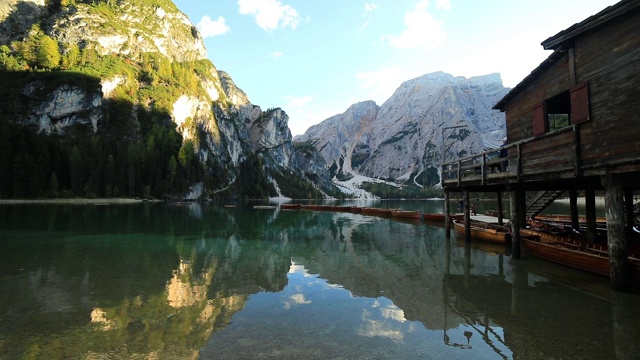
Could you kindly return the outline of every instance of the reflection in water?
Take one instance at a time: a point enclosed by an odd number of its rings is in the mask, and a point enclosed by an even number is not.
[[[528,258],[511,262],[509,248],[446,238],[443,228],[343,213],[215,208],[207,205],[176,206],[147,204],[131,206],[0,206],[0,354],[6,359],[168,358],[172,359],[313,358],[465,358],[473,359],[632,358],[638,353],[634,343],[640,334],[638,295],[610,294],[606,279]],[[418,201],[406,209],[418,209]]]

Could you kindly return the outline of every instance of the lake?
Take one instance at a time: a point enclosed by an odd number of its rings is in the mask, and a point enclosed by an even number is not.
[[[170,205],[145,203],[132,205],[0,205],[0,359],[493,359],[637,359],[640,334],[640,295],[611,293],[607,279],[523,255],[521,260],[512,260],[510,248],[475,242],[467,244],[453,232],[449,239],[439,224],[411,223],[347,213],[254,209],[250,206],[228,208],[207,204]],[[442,210],[442,201],[369,202],[372,206],[431,212]],[[480,212],[493,205],[480,203]]]

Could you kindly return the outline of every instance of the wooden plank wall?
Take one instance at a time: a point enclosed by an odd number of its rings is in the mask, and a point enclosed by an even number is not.
[[[569,75],[568,56],[565,54],[552,65],[545,72],[535,79],[515,97],[509,103],[506,108],[506,117],[508,136],[509,142],[515,142],[533,137],[533,125],[532,110],[534,106],[547,99],[564,91],[568,90],[571,86]]]
[[[546,136],[539,141],[535,141],[522,144],[521,148],[522,164],[522,175],[537,175],[544,176],[544,174],[550,174],[550,178],[554,178],[558,172],[568,172],[572,174],[575,160],[575,153],[573,149],[573,131],[561,131]]]
[[[591,118],[589,122],[580,125],[583,165],[587,166],[612,164],[618,161],[640,160],[640,32],[637,25],[640,21],[640,12],[636,12],[623,21],[617,20],[606,27],[585,37],[577,39],[575,45],[577,82],[585,81],[589,83]]]

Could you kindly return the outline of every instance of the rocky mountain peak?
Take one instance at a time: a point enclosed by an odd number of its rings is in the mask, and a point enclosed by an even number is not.
[[[403,82],[390,98],[379,107],[370,101],[352,105],[345,113],[334,116],[308,129],[306,133],[295,138],[296,141],[306,141],[315,145],[325,158],[328,164],[335,163],[344,172],[399,181],[413,180],[417,185],[428,186],[439,183],[438,170],[443,158],[450,159],[481,151],[485,148],[499,146],[505,132],[504,114],[490,109],[509,90],[503,87],[499,73],[469,78],[458,77],[442,72],[434,72]],[[444,145],[442,139],[442,129],[451,126],[465,126],[448,135]]]
[[[0,2],[0,45],[4,45],[0,52],[0,80],[8,84],[7,89],[0,89],[0,106],[3,110],[2,126],[28,128],[34,138],[43,134],[69,138],[55,146],[62,147],[57,153],[71,153],[72,149],[62,148],[76,145],[74,161],[81,162],[78,158],[94,156],[86,162],[95,164],[95,169],[77,169],[77,179],[53,175],[66,173],[71,159],[63,159],[50,166],[40,166],[39,182],[28,190],[2,185],[25,182],[13,179],[18,174],[30,179],[31,173],[0,175],[0,196],[45,196],[47,179],[55,178],[56,186],[75,196],[110,196],[125,189],[129,196],[176,196],[178,191],[191,197],[210,195],[260,197],[277,195],[274,189],[281,189],[292,196],[297,192],[312,197],[335,191],[325,171],[327,166],[314,148],[293,146],[286,113],[280,109],[261,110],[234,82],[229,74],[217,70],[209,60],[199,31],[171,0],[85,0],[63,1],[31,0],[7,0]],[[49,160],[44,154],[22,145],[12,144],[25,150],[19,158]],[[0,169],[20,168],[9,155],[0,152]],[[100,183],[106,168],[113,169],[113,164],[127,164],[128,170],[111,171],[106,185]],[[91,154],[85,149],[94,147],[99,142],[108,154]],[[198,190],[185,192],[187,186]]]

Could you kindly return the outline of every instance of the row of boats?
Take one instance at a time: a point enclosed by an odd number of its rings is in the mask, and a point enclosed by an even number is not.
[[[282,204],[280,209],[287,210],[303,210],[322,211],[347,212],[361,214],[371,216],[388,217],[419,221],[423,220],[427,221],[444,222],[445,214],[441,213],[423,213],[420,211],[406,211],[398,209],[377,208],[371,207],[345,206],[321,205],[293,204]],[[459,220],[464,219],[464,214],[451,214],[449,218]]]
[[[604,276],[609,276],[610,270],[608,249],[606,244],[588,241],[578,232],[572,228],[567,217],[563,215],[547,215],[528,220],[526,227],[520,230],[521,244],[526,251],[534,256],[567,266]],[[387,217],[418,222],[423,220],[429,222],[444,223],[445,213],[423,213],[419,211],[407,211],[396,209],[348,206],[290,204],[283,204],[280,209],[289,210],[301,210],[347,212],[372,216]],[[504,226],[470,219],[470,234],[473,239],[496,244],[510,244],[512,237],[510,226]],[[629,262],[634,279],[640,282],[640,245],[631,244],[629,248]],[[456,231],[461,234],[465,234],[464,214],[451,214],[450,218]],[[599,235],[606,235],[606,219],[597,219]]]
[[[609,252],[606,244],[588,241],[580,232],[575,231],[561,215],[551,215],[528,220],[526,227],[520,230],[521,245],[530,254],[556,263],[608,277],[610,273]],[[486,223],[472,220],[470,225],[470,234],[475,239],[493,243],[506,244],[511,242],[512,236],[510,227]],[[635,280],[640,282],[640,246],[632,243],[628,248],[628,258],[632,274]],[[454,225],[457,232],[461,234],[465,233],[464,221],[455,220]],[[605,219],[598,219],[600,233],[606,233],[606,223]]]

